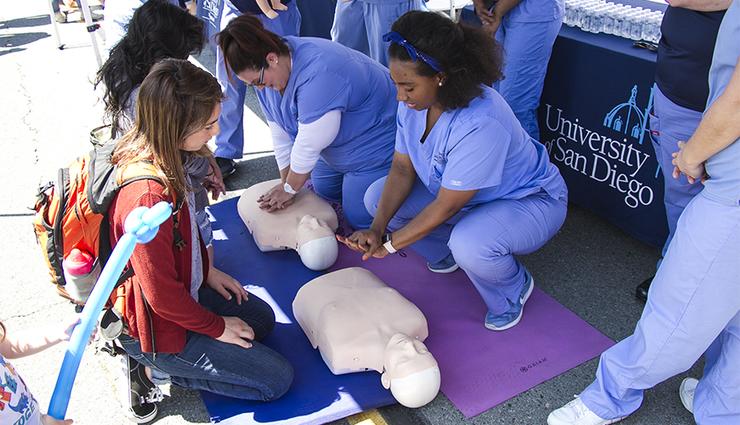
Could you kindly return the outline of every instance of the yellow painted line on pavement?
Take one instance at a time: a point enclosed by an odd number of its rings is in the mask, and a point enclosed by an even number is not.
[[[347,418],[350,425],[388,425],[382,416],[377,410],[373,409],[373,410],[356,414]]]

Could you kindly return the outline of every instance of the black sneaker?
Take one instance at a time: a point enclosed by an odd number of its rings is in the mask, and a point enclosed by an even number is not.
[[[159,388],[150,381],[145,372],[144,366],[137,362],[125,353],[122,357],[122,367],[127,384],[124,390],[123,407],[127,408],[126,415],[130,420],[138,424],[144,424],[153,420],[156,416],[158,411],[156,403],[162,400],[163,396]]]
[[[236,164],[235,160],[228,158],[224,158],[216,157],[215,159],[217,164],[224,179],[233,174],[236,170]]]
[[[648,297],[648,292],[654,276],[651,276],[639,284],[636,288],[635,296],[639,300],[646,302]]]

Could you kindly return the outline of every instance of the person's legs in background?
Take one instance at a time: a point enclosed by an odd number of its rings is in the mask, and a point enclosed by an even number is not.
[[[221,49],[216,46],[216,78],[221,86],[224,98],[221,104],[222,109],[218,120],[220,131],[215,138],[216,148],[214,154],[217,163],[224,179],[236,172],[236,164],[235,159],[241,159],[243,154],[244,138],[243,120],[246,85],[227,69]],[[220,21],[220,30],[224,29],[231,20],[242,14],[229,0],[224,0],[223,9]]]
[[[337,0],[333,24],[331,30],[331,39],[345,46],[363,53],[369,56],[369,49],[367,37],[365,29],[365,23],[363,13],[363,4],[358,0]]]
[[[502,47],[504,55],[504,79],[496,83],[495,87],[507,102],[522,125],[531,137],[539,141],[540,134],[537,119],[537,109],[539,105],[550,55],[563,19],[546,22],[512,22],[505,18],[495,37]]]
[[[675,232],[677,222],[686,205],[701,191],[702,185],[698,184],[691,185],[682,174],[679,179],[672,178],[672,154],[678,151],[678,141],[688,141],[696,129],[702,117],[702,113],[677,105],[665,96],[655,84],[653,90],[653,112],[650,116],[650,134],[656,157],[663,175],[664,189],[664,202],[669,233],[660,256],[664,256]],[[653,278],[652,276],[641,283],[636,289],[636,298],[647,301],[648,291]],[[657,267],[661,266],[659,261]]]
[[[413,10],[424,10],[423,0],[401,0],[394,4],[390,3],[378,4],[361,1],[362,5],[364,18],[367,41],[369,47],[368,56],[388,67],[388,44],[382,40],[382,36],[390,31],[392,24],[401,16],[407,12]]]
[[[625,417],[639,408],[643,399],[643,391],[691,367],[713,342],[722,344],[721,350],[714,344],[709,352],[706,374],[697,390],[694,402],[695,415],[702,424],[740,424],[740,407],[738,403],[737,368],[740,363],[737,333],[738,329],[737,316],[740,309],[740,264],[737,260],[740,256],[740,207],[721,205],[699,194],[688,205],[679,219],[676,231],[654,280],[646,306],[633,334],[602,354],[595,381],[581,393],[580,398],[553,412],[548,419],[549,425],[578,423],[572,418],[583,412],[575,404],[579,404],[604,420]],[[727,385],[736,385],[726,392]]]
[[[696,388],[693,403],[693,412],[696,423],[703,424],[725,423],[730,424],[740,423],[740,312],[730,321],[722,332],[704,354],[705,360],[704,373]]]

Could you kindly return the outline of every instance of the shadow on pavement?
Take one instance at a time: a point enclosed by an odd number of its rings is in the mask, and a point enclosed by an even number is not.
[[[17,18],[5,21],[0,21],[0,29],[23,28],[40,26],[47,25],[51,23],[49,15],[39,15],[30,17]]]
[[[27,33],[10,34],[0,35],[0,47],[5,48],[13,48],[21,46],[35,42],[42,39],[50,37],[50,34],[43,32],[31,32]]]

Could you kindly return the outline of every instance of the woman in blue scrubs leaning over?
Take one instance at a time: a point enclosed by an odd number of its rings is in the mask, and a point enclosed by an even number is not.
[[[563,224],[567,207],[567,189],[557,169],[550,163],[544,146],[529,136],[501,96],[489,86],[501,77],[501,59],[497,56],[494,41],[480,30],[462,26],[434,13],[413,11],[399,18],[385,37],[389,42],[390,71],[398,92],[397,136],[392,167],[388,176],[373,183],[365,197],[366,206],[374,218],[370,228],[339,239],[351,248],[364,252],[364,258],[381,258],[409,245],[426,258],[431,272],[449,273],[460,267],[466,272],[488,307],[484,323],[490,330],[505,330],[517,324],[521,318],[524,305],[534,286],[533,278],[514,255],[531,253],[545,244]]]
[[[361,53],[328,40],[306,37],[280,37],[266,30],[258,19],[245,15],[231,21],[217,38],[227,64],[240,80],[259,88],[258,97],[271,131],[282,182],[263,195],[259,201],[262,208],[271,211],[289,207],[297,190],[301,188],[310,176],[316,193],[332,202],[341,200],[346,219],[354,228],[367,228],[372,220],[363,203],[363,197],[368,186],[380,177],[387,175],[392,160],[395,132],[396,92],[387,69]]]

